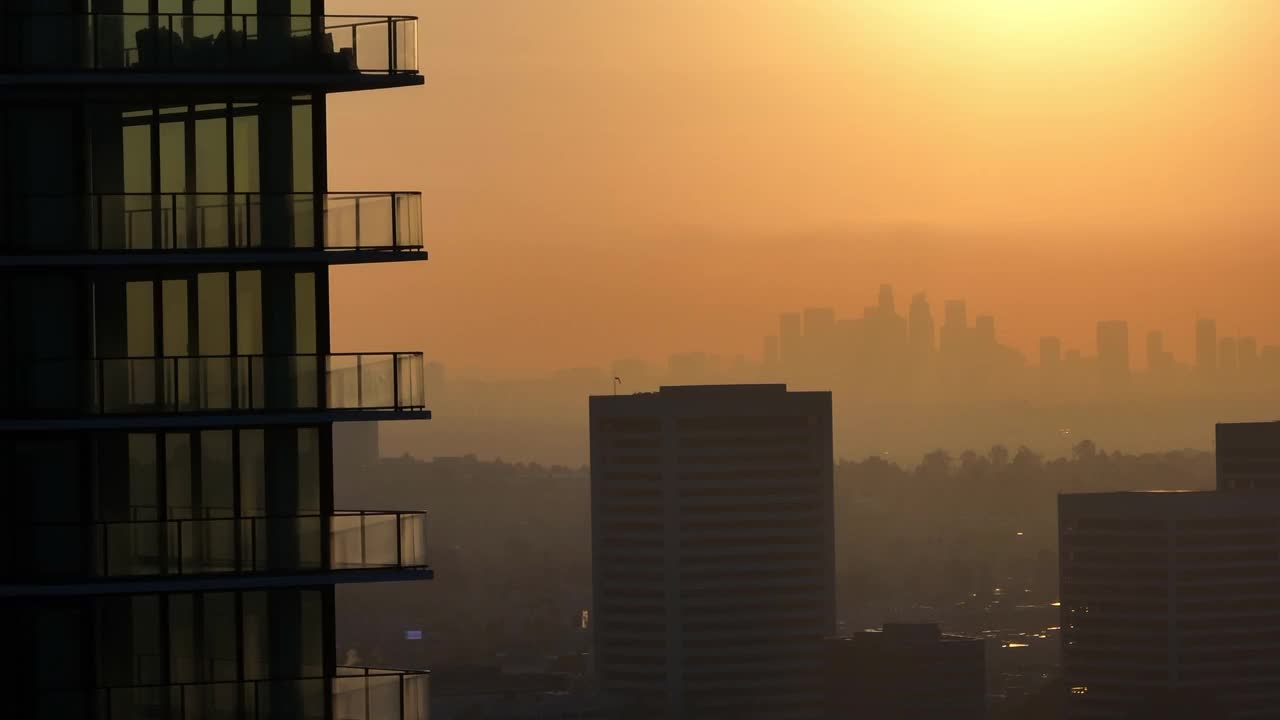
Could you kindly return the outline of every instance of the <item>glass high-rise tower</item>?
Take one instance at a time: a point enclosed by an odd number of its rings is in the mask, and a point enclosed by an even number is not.
[[[423,260],[419,196],[411,192],[330,192],[326,164],[326,98],[329,93],[420,85],[413,18],[325,16],[323,0],[6,0],[0,8],[0,609],[5,717],[78,719],[424,719],[427,699],[426,674],[339,666],[334,645],[334,583],[430,578],[421,512],[344,512],[333,507],[332,428],[335,422],[427,418],[419,353],[331,354],[327,271],[331,264]]]

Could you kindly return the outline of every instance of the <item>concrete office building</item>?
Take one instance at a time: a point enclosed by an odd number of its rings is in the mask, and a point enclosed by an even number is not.
[[[812,720],[823,712],[823,640],[834,632],[834,567],[831,400],[828,392],[788,392],[783,385],[662,387],[658,393],[591,398],[592,533],[597,666],[600,687],[638,717],[683,719],[739,718]]]
[[[339,666],[335,648],[335,583],[429,579],[423,514],[343,512],[333,506],[332,428],[335,422],[427,418],[419,353],[341,355],[330,352],[328,290],[331,264],[424,259],[417,193],[333,193],[326,161],[326,98],[329,93],[420,85],[413,18],[326,16],[322,0],[7,0],[0,9],[0,471],[4,478],[0,543],[0,621],[6,647],[3,716],[79,720],[150,718],[425,719],[426,674]]]
[[[1067,718],[1210,717],[1222,720],[1274,717],[1280,702],[1280,504],[1280,492],[1255,490],[1230,492],[1124,492],[1059,496],[1059,509],[1063,671],[1067,685]],[[1163,709],[1173,706],[1185,715],[1169,714]]]
[[[1220,424],[1216,425],[1216,438],[1217,486],[1218,490],[1261,489],[1280,490],[1280,422]]]

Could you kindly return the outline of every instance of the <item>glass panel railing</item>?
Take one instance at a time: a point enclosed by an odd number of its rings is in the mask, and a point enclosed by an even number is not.
[[[368,354],[234,356],[96,359],[93,363],[99,396],[93,401],[93,410],[100,414],[181,413],[231,411],[348,410],[404,410],[425,408],[425,399],[421,390],[421,355],[412,353]],[[410,386],[402,391],[401,382],[407,382]]]
[[[399,671],[339,666],[333,681],[334,717],[344,720],[380,720],[386,718],[399,718],[403,720],[429,720],[430,676],[427,672]]]
[[[10,17],[0,61],[6,67],[24,71],[81,70],[151,72],[269,72],[397,75],[418,73],[416,18],[392,16],[337,16],[171,13],[25,13]]]
[[[93,415],[181,414],[231,412],[279,412],[312,410],[373,411],[410,411],[426,409],[421,353],[387,353],[383,354],[277,355],[238,355],[117,358],[99,358],[91,360],[38,360],[16,363],[7,375],[8,417]]]
[[[38,691],[34,704],[38,717],[82,717],[90,714],[104,718],[153,718],[159,720],[192,720],[196,718],[224,718],[238,720],[326,720],[429,720],[429,672],[409,670],[345,667],[337,667],[327,676],[261,680],[240,680],[109,687],[83,691],[74,688]]]
[[[421,567],[426,565],[426,515],[419,513],[361,512],[336,513],[331,519],[331,560],[333,568],[382,567]]]
[[[0,571],[0,576],[55,581],[82,579],[124,578],[374,569],[422,569],[427,567],[425,512],[376,512],[354,511],[322,515],[229,517],[77,523],[43,523],[9,530],[14,533],[30,532],[33,539],[61,538],[67,552],[11,559]],[[326,532],[330,557],[327,567],[324,560]],[[15,537],[15,547],[30,543]]]
[[[0,229],[0,247],[22,252],[43,253],[267,250],[274,251],[305,250],[420,250],[423,246],[420,193],[372,192],[368,193],[302,193],[108,194],[44,196],[14,196],[8,199],[6,228]],[[57,219],[58,225],[51,228],[49,219]]]

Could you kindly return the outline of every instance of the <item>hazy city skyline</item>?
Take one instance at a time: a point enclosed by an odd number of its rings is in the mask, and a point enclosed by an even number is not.
[[[863,288],[889,281],[904,295],[925,287],[936,300],[966,296],[972,311],[998,315],[1004,342],[1031,356],[1043,326],[1052,326],[1068,347],[1091,346],[1097,319],[1126,318],[1135,337],[1163,327],[1169,350],[1186,357],[1196,316],[1215,317],[1226,335],[1246,327],[1264,343],[1280,342],[1272,269],[1280,262],[1280,246],[1272,241],[1280,179],[1262,158],[1274,156],[1280,92],[1268,74],[1275,3],[1057,2],[880,0],[716,0],[692,5],[681,0],[567,0],[550,4],[491,0],[454,5],[395,0],[385,9],[421,15],[420,44],[429,91],[413,97],[334,96],[329,120],[334,136],[361,138],[332,148],[329,171],[334,187],[412,187],[424,190],[424,228],[435,263],[406,272],[351,267],[334,274],[334,347],[362,350],[380,341],[422,348],[448,365],[539,371],[696,349],[728,355],[753,353],[780,308],[814,306],[860,309]],[[366,3],[333,1],[328,12],[365,12]]]

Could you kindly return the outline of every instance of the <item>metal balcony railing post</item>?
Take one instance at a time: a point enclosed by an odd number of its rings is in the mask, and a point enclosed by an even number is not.
[[[395,566],[399,568],[403,567],[403,534],[401,521],[402,517],[401,513],[395,513],[396,527],[396,534],[395,538],[396,550],[396,561]]]
[[[355,208],[354,212],[355,218],[355,249],[359,249],[362,245],[361,240],[361,197],[357,195],[354,199],[354,204]]]
[[[95,203],[95,209],[93,213],[96,217],[96,247],[91,249],[103,250],[103,218],[102,197],[98,197],[93,199]],[[126,239],[131,236],[132,217],[126,214]]]
[[[359,512],[360,527],[361,566],[366,568],[368,564],[367,557],[366,522],[366,512]]]
[[[170,229],[170,239],[171,245],[170,249],[178,249],[178,212],[177,207],[176,194],[170,196],[170,216],[171,220]]]
[[[356,355],[356,367],[357,391],[355,408],[358,409],[364,408],[363,397],[363,355]]]
[[[91,375],[95,379],[97,386],[97,412],[104,414],[107,412],[105,402],[105,392],[104,361],[100,359],[95,359],[90,362],[91,366]]]
[[[393,18],[388,18],[387,23],[388,43],[387,74],[395,74],[396,70],[395,35],[395,22]]]
[[[395,193],[390,193],[391,205],[391,247],[398,250],[400,246],[399,227],[399,208],[401,197]]]

